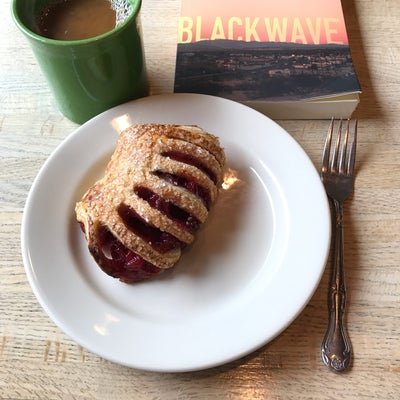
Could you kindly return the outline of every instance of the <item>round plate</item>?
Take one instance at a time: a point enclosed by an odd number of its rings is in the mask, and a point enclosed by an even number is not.
[[[285,329],[306,305],[319,283],[328,254],[330,238],[330,218],[328,201],[318,175],[311,161],[294,139],[272,120],[244,105],[216,97],[192,94],[174,94],[148,97],[116,107],[88,121],[63,141],[44,164],[33,184],[27,200],[22,223],[22,245],[24,265],[31,287],[45,311],[62,330],[82,346],[106,359],[128,366],[153,371],[185,371],[202,369],[218,365],[243,356],[265,344]],[[176,266],[155,278],[138,284],[127,285],[104,274],[89,255],[85,239],[75,219],[74,205],[92,183],[102,175],[117,141],[118,132],[130,123],[159,123],[194,124],[218,136],[226,152],[227,166],[223,189],[205,224],[199,232],[195,241],[185,252]]]

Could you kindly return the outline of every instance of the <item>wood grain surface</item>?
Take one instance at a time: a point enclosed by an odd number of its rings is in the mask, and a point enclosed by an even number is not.
[[[398,0],[343,0],[343,4],[354,62],[363,91],[356,115],[359,119],[359,142],[357,160],[357,176],[355,193],[345,207],[345,252],[348,296],[347,323],[355,354],[351,370],[341,375],[329,372],[320,360],[320,347],[327,321],[326,298],[329,270],[328,267],[317,290],[307,306],[294,322],[272,342],[244,358],[216,368],[198,372],[165,374],[135,370],[106,361],[77,345],[54,324],[39,305],[28,283],[23,267],[20,246],[20,231],[23,207],[31,185],[40,167],[57,145],[78,127],[59,113],[27,42],[10,18],[10,0],[0,2],[0,399],[49,399],[279,399],[400,399],[400,385],[400,55],[400,8]],[[172,92],[176,44],[176,30],[180,0],[143,0],[142,22],[151,94]],[[318,168],[328,121],[278,121],[301,145]]]

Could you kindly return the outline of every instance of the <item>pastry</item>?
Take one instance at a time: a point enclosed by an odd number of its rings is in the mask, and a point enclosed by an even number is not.
[[[85,234],[90,252],[101,269],[109,275],[127,283],[137,282],[150,277],[172,267],[180,259],[182,250],[194,240],[196,231],[206,219],[210,208],[216,199],[222,179],[225,156],[217,138],[196,126],[142,124],[131,126],[120,133],[116,148],[106,168],[104,177],[93,185],[76,205],[76,216]]]

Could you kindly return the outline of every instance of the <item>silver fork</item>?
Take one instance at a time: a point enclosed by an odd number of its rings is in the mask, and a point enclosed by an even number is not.
[[[352,125],[349,119],[336,121],[332,119],[329,128],[323,152],[321,178],[328,196],[332,200],[333,208],[332,268],[328,292],[328,300],[329,320],[327,330],[322,343],[321,353],[324,364],[333,371],[338,372],[345,371],[350,365],[352,354],[351,344],[345,327],[344,318],[346,298],[346,291],[344,275],[343,216],[343,203],[353,191],[354,183],[354,170],[356,153],[357,133],[357,119]],[[331,144],[334,139],[335,144],[331,152]],[[332,137],[336,134],[336,140]]]

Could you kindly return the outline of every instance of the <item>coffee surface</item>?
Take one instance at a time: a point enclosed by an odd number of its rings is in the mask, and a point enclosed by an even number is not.
[[[37,25],[38,29],[37,33],[48,38],[59,40],[78,40],[85,39],[97,36],[112,30],[116,25],[116,11],[112,7],[110,0],[63,0],[59,1],[55,1],[44,10],[42,12],[38,18]]]

